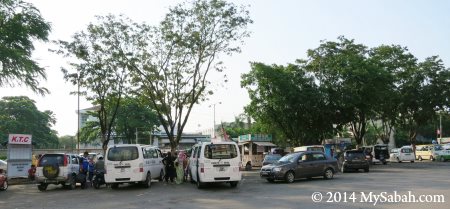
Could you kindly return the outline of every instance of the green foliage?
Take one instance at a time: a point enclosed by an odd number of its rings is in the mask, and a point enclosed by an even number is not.
[[[77,140],[75,136],[72,136],[66,135],[58,138],[59,144],[59,148],[71,149],[75,149],[77,145]]]
[[[148,130],[148,132],[152,132],[155,128],[160,125],[156,114],[145,101],[136,97],[125,97],[119,108],[117,116],[117,120],[114,129],[117,135],[122,137],[125,143],[130,143],[135,140],[136,128],[138,132],[138,136],[144,136]]]
[[[327,110],[324,95],[315,83],[313,78],[300,65],[276,66],[277,65],[270,66],[259,63],[252,63],[252,71],[243,75],[241,85],[248,90],[251,102],[244,110],[256,120],[268,125],[271,129],[273,127],[280,131],[289,143],[294,146],[317,144],[328,134],[332,132],[332,120],[325,118]]]
[[[55,131],[50,128],[56,123],[53,113],[49,111],[40,112],[37,108],[34,101],[24,96],[19,96],[17,97],[3,97],[0,101],[0,139],[4,140],[8,140],[8,134],[14,133],[17,134],[32,134],[32,141],[36,144],[36,148],[57,148],[58,144],[58,139]]]
[[[25,85],[35,92],[43,95],[48,93],[48,89],[38,86],[39,78],[46,79],[45,69],[39,66],[31,57],[34,49],[33,41],[37,40],[46,41],[51,29],[50,24],[43,19],[38,9],[31,4],[20,0],[0,0],[0,87],[5,86]]]
[[[244,37],[250,36],[247,27],[252,21],[245,7],[237,7],[232,3],[220,0],[197,0],[190,3],[183,3],[171,8],[169,12],[159,26],[155,27],[140,25],[135,41],[136,50],[132,55],[133,66],[132,71],[133,83],[150,103],[170,140],[172,151],[175,151],[194,105],[204,100],[211,92],[207,89],[210,83],[206,78],[213,69],[221,73],[224,69],[218,57],[222,55],[229,55],[240,51],[240,45]]]
[[[132,26],[129,25],[130,20],[125,18],[110,15],[105,17],[98,17],[99,24],[90,23],[86,30],[75,34],[71,42],[59,41],[60,49],[56,52],[72,59],[71,65],[71,69],[62,68],[65,79],[72,82],[74,85],[78,85],[81,90],[74,92],[86,96],[87,100],[99,107],[95,114],[98,119],[103,147],[105,149],[111,137],[114,123],[121,100],[127,90],[129,61],[126,55],[132,52],[133,48],[130,43]]]
[[[298,60],[296,65],[280,66],[275,65],[269,66],[259,63],[252,63],[252,72],[243,75],[241,85],[248,90],[251,102],[245,109],[255,120],[271,128],[275,132],[281,133],[287,143],[295,146],[302,144],[314,143],[318,140],[333,136],[329,134],[335,132],[345,133],[345,128],[349,126],[357,145],[360,145],[368,130],[367,140],[374,141],[379,138],[385,143],[389,143],[389,137],[394,127],[408,133],[408,138],[413,145],[420,127],[426,127],[436,116],[436,110],[448,111],[450,94],[450,70],[445,68],[441,60],[435,56],[427,58],[421,63],[404,47],[396,45],[370,48],[340,36],[337,41],[323,41],[318,48],[308,50],[308,58],[304,60]]]

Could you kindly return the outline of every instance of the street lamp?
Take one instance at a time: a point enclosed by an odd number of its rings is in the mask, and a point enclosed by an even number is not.
[[[216,125],[215,120],[215,108],[216,104],[221,104],[221,102],[217,102],[219,103],[215,103],[208,106],[211,107],[212,105],[213,109],[213,138],[216,138],[215,131],[215,123]]]

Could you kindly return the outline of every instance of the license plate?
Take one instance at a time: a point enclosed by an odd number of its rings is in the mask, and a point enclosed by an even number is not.
[[[224,167],[220,167],[219,170],[220,171],[222,172],[226,170],[225,169]]]
[[[125,168],[121,168],[120,172],[125,172]]]

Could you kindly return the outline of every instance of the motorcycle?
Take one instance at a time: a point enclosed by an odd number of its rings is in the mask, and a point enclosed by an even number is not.
[[[104,172],[98,171],[96,171],[95,170],[94,175],[92,182],[93,186],[95,189],[99,189],[101,185],[105,184],[106,186],[106,184],[104,176]]]

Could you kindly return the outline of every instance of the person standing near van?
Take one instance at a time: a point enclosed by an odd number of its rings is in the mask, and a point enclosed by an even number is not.
[[[175,160],[171,153],[172,152],[167,152],[167,155],[162,161],[165,167],[166,173],[165,177],[165,181],[168,182],[170,178],[171,183],[172,182],[174,182],[174,180],[176,173],[174,163]]]

